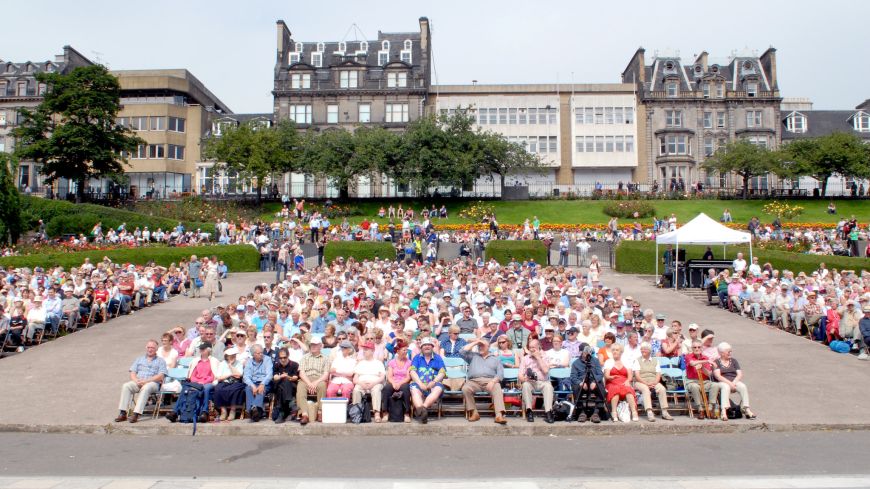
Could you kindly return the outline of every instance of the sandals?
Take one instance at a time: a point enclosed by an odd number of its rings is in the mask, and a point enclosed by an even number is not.
[[[748,406],[742,408],[742,412],[744,416],[748,419],[756,419],[757,417],[749,408]]]
[[[656,421],[654,413],[652,410],[647,410],[646,414],[649,422],[654,422]]]

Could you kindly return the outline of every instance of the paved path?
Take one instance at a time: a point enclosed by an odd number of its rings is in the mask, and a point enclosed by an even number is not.
[[[178,295],[166,303],[150,307],[44,344],[17,355],[0,360],[0,424],[27,424],[60,425],[66,424],[95,425],[106,424],[117,410],[121,384],[130,378],[125,374],[133,360],[143,353],[146,340],[151,338],[159,341],[160,335],[174,325],[181,324],[187,328],[193,325],[194,318],[205,308],[213,307],[222,302],[233,302],[241,295],[248,295],[256,284],[274,280],[274,273],[237,273],[222,281],[223,291],[213,303],[206,298],[193,299]]]
[[[870,390],[866,389],[870,373],[870,362],[858,360],[856,356],[836,354],[825,346],[723,310],[669,289],[657,289],[647,279],[606,271],[604,279],[610,287],[617,286],[640,302],[643,308],[652,308],[682,322],[685,333],[689,323],[695,322],[716,332],[716,342],[726,341],[732,345],[735,358],[740,362],[750,394],[752,407],[761,420],[768,423],[789,424],[823,423],[864,424],[870,422]]]

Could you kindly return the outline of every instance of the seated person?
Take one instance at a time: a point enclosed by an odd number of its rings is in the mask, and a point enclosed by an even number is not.
[[[129,418],[129,423],[136,423],[143,412],[149,397],[158,392],[165,376],[168,372],[164,360],[157,356],[158,343],[154,340],[149,340],[146,344],[146,353],[135,360],[129,370],[130,380],[122,385],[119,406],[119,415],[115,418],[115,422],[123,422],[128,420],[127,411],[135,395],[136,401],[132,413]]]
[[[471,407],[466,412],[468,421],[474,422],[480,419],[480,415],[477,409],[474,396],[479,392],[487,392],[491,394],[494,409],[495,423],[500,424],[506,424],[504,398],[501,386],[501,381],[504,377],[503,367],[498,357],[490,353],[488,340],[479,338],[470,341],[462,350],[462,358],[468,363],[467,374],[468,379],[462,388],[466,408]]]
[[[410,387],[415,417],[423,424],[428,423],[428,409],[436,403],[444,391],[441,382],[446,376],[445,366],[442,358],[434,352],[435,340],[431,337],[424,337],[420,343],[421,352],[414,357],[410,370],[412,383]]]
[[[296,404],[296,397],[297,385],[299,378],[299,364],[289,358],[289,350],[285,347],[278,350],[277,359],[277,363],[274,364],[272,381],[275,404],[272,411],[272,419],[277,424],[283,423],[288,419],[292,419],[293,414],[298,411]]]
[[[548,381],[549,364],[540,348],[540,342],[536,339],[531,339],[528,343],[529,353],[523,357],[519,370],[518,379],[522,386],[522,396],[523,408],[528,422],[533,422],[534,392],[538,391],[542,393],[544,398],[545,422],[552,423],[556,420],[552,410],[554,399],[554,389],[552,384]]]
[[[410,422],[410,373],[411,361],[408,356],[408,350],[407,343],[402,339],[397,339],[395,345],[395,357],[387,363],[386,380],[383,395],[383,403],[382,412],[386,412],[390,422]],[[402,414],[394,417],[393,412],[399,413],[399,409],[395,404],[401,404]]]
[[[697,410],[697,419],[705,419],[706,415],[705,409],[701,395],[701,389],[708,391],[711,387],[710,377],[712,374],[712,364],[708,357],[703,354],[703,348],[701,340],[693,340],[691,348],[691,352],[685,356],[686,370],[686,387],[690,395],[692,402]],[[699,378],[699,371],[704,376],[702,384]]]
[[[570,378],[575,402],[575,408],[572,414],[573,419],[583,422],[587,421],[587,414],[591,405],[592,413],[590,420],[594,423],[600,423],[601,419],[599,410],[604,407],[605,394],[604,389],[604,378],[602,369],[597,357],[594,353],[593,348],[584,342],[580,348],[580,356],[572,365]]]
[[[753,419],[757,416],[750,410],[748,389],[742,381],[743,375],[740,365],[732,356],[732,349],[729,343],[723,342],[718,345],[718,349],[720,357],[713,362],[713,377],[717,381],[711,385],[710,398],[715,404],[717,396],[722,395],[719,404],[721,421],[728,421],[727,411],[730,406],[730,394],[735,391],[741,395],[741,411],[747,419]]]
[[[643,343],[640,345],[641,357],[633,362],[632,369],[634,380],[634,388],[642,394],[648,421],[655,422],[655,416],[652,407],[652,399],[651,392],[655,392],[661,406],[662,418],[669,421],[674,420],[667,411],[668,407],[666,388],[661,382],[662,375],[660,366],[656,358],[651,356],[652,349],[650,343]],[[669,335],[673,332],[673,328],[669,328]]]
[[[217,359],[211,356],[212,348],[211,344],[203,342],[198,346],[199,356],[192,361],[188,368],[187,378],[186,383],[190,384],[202,391],[202,402],[199,410],[197,414],[199,418],[198,421],[202,423],[208,422],[209,403],[211,399],[213,390],[217,383],[216,374],[218,371],[219,364]],[[172,422],[176,422],[180,413],[180,407],[177,401],[172,412],[165,416]]]
[[[237,410],[244,405],[245,385],[242,381],[244,366],[238,355],[239,351],[237,347],[229,347],[224,352],[225,361],[220,362],[216,376],[217,384],[214,391],[214,405],[220,412],[220,421],[234,421],[237,417]]]
[[[373,342],[369,341],[362,344],[362,348],[364,356],[362,360],[357,361],[353,371],[353,383],[354,385],[352,393],[353,403],[358,404],[362,402],[362,396],[367,393],[371,394],[372,405],[374,414],[373,417],[375,423],[381,423],[381,414],[382,400],[381,396],[384,385],[383,384],[386,375],[383,362],[374,358],[374,354],[375,346]]]
[[[270,385],[273,370],[273,366],[271,358],[265,355],[263,346],[259,344],[255,344],[251,349],[251,357],[246,363],[244,369],[243,380],[245,384],[246,402],[246,408],[249,413],[251,422],[257,422],[262,418],[264,399]]]
[[[311,415],[320,416],[320,403],[326,392],[329,373],[327,357],[322,354],[322,342],[318,336],[310,339],[307,353],[301,357],[299,374],[300,382],[297,387],[296,394],[296,402],[300,412],[300,424],[304,426],[309,423]],[[315,396],[314,413],[310,412],[308,408],[307,395]]]
[[[611,413],[616,413],[618,402],[623,399],[628,402],[631,413],[631,421],[638,421],[637,408],[634,389],[631,383],[632,372],[630,368],[624,364],[622,360],[623,346],[615,343],[611,348],[612,356],[603,366],[607,399],[611,407]],[[613,416],[614,421],[617,416]]]
[[[340,345],[340,351],[331,362],[330,369],[330,378],[326,393],[326,397],[342,397],[350,399],[354,385],[352,380],[354,373],[354,369],[357,362],[353,345],[349,340],[345,340]]]

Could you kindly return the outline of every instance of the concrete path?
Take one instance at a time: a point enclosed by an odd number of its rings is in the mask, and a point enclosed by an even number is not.
[[[603,278],[610,287],[619,286],[625,295],[630,295],[641,303],[643,309],[650,308],[668,315],[668,320],[677,319],[682,322],[685,334],[688,324],[693,322],[716,332],[716,342],[726,341],[732,345],[734,358],[738,359],[745,375],[744,380],[749,389],[753,411],[759,416],[758,420],[770,424],[870,424],[870,390],[866,389],[870,373],[870,362],[858,360],[856,356],[835,353],[825,346],[723,310],[669,289],[657,289],[648,279],[608,271]]]
[[[274,280],[274,273],[236,273],[222,281],[223,291],[212,303],[206,298],[193,299],[178,295],[168,302],[150,307],[63,337],[9,357],[0,360],[0,424],[45,425],[105,425],[117,412],[121,384],[130,379],[127,372],[134,359],[144,353],[146,339],[160,340],[160,335],[171,327],[180,324],[186,329],[192,326],[194,318],[204,309],[216,306],[220,302],[230,303],[251,292],[256,284]]]

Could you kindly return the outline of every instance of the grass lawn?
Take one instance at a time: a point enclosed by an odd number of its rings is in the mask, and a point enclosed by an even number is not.
[[[497,218],[501,224],[520,224],[527,218],[531,220],[536,215],[542,223],[567,224],[605,224],[610,218],[601,211],[607,200],[534,200],[530,201],[491,201],[486,203],[494,206]],[[725,208],[730,209],[734,222],[748,222],[751,217],[756,216],[763,222],[770,222],[774,217],[762,213],[762,208],[769,200],[661,200],[652,202],[659,216],[668,216],[674,212],[681,224],[695,217],[701,211],[715,219],[719,218]],[[823,200],[790,200],[789,203],[804,206],[803,214],[788,221],[801,222],[836,222],[840,216],[855,216],[863,223],[870,215],[870,201],[855,200],[851,201],[844,200],[836,201],[838,214],[833,216],[826,213],[828,202]],[[351,223],[361,222],[366,217],[375,218],[381,205],[388,209],[389,203],[377,201],[360,201],[348,204],[360,209],[364,215],[350,218]],[[446,201],[450,217],[446,220],[436,220],[436,223],[455,224],[466,224],[472,221],[456,217],[459,211],[474,203]],[[430,206],[434,203],[438,209],[442,202],[431,200],[411,200],[401,202],[404,208],[410,206],[418,212],[424,205]],[[279,203],[264,204],[263,218],[269,221],[280,208]],[[399,203],[393,202],[397,208]]]

